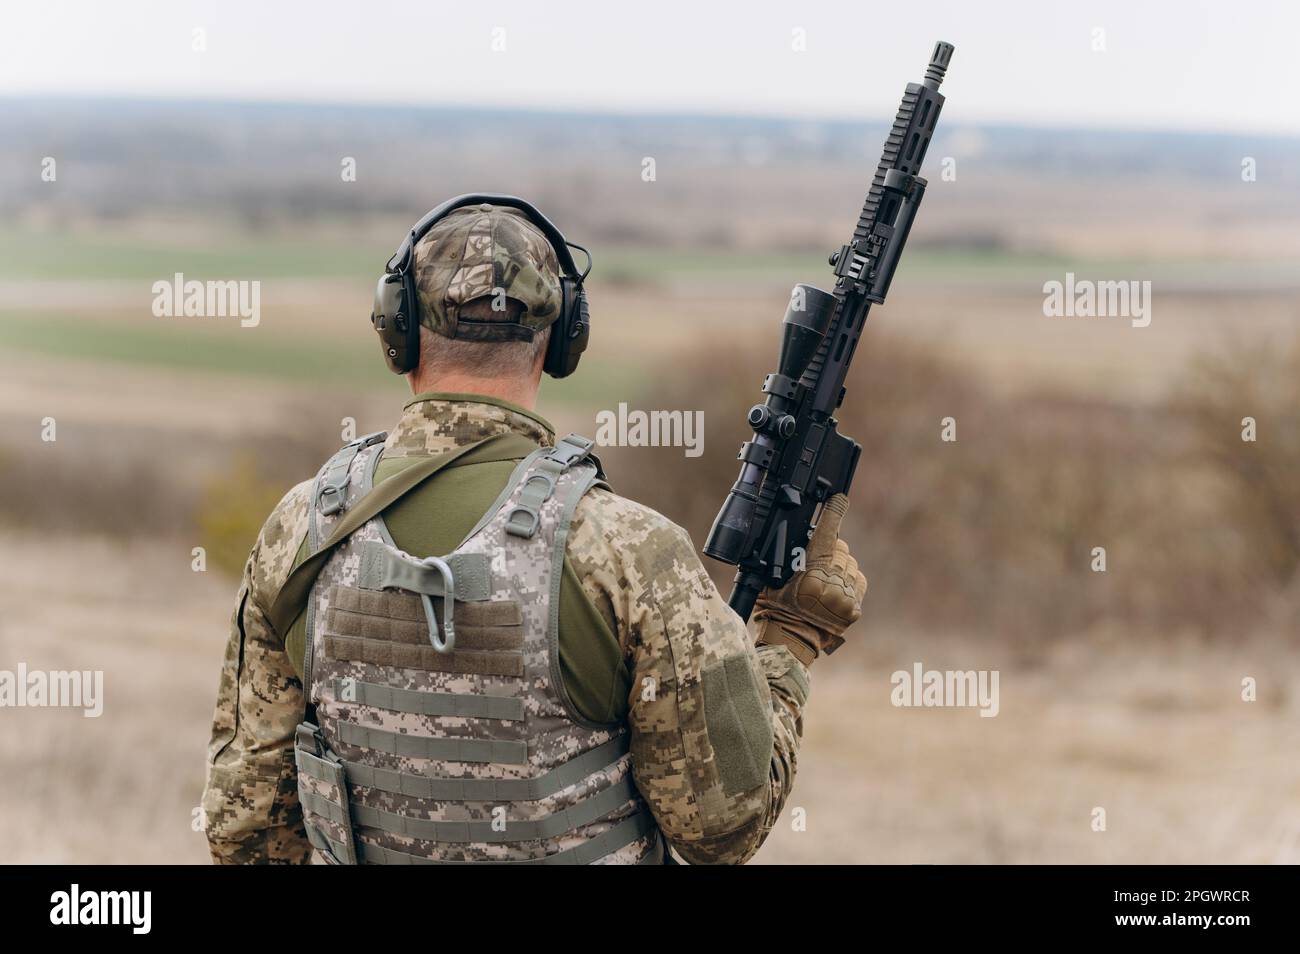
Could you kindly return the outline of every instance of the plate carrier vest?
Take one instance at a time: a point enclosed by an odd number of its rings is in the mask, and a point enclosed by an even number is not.
[[[557,640],[559,595],[568,527],[579,500],[594,485],[606,486],[590,440],[571,434],[552,448],[539,448],[519,463],[495,503],[451,554],[421,560],[397,548],[380,514],[359,526],[325,560],[308,596],[303,684],[311,707],[295,738],[299,795],[308,839],[329,864],[516,864],[663,863],[662,839],[632,777],[627,726],[592,724],[575,711],[563,686]],[[328,461],[316,478],[308,537],[309,552],[315,553],[347,508],[371,490],[385,434],[355,439]]]

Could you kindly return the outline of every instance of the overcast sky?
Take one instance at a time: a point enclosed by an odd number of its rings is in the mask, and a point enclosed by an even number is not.
[[[1300,1],[1144,0],[1075,2],[1044,0],[729,2],[535,0],[398,3],[388,0],[277,2],[270,0],[38,0],[9,3],[0,12],[0,95],[88,94],[183,98],[332,101],[508,106],[625,112],[684,111],[881,119],[891,115],[905,82],[919,80],[934,40],[946,39],[958,47],[947,84],[950,121],[999,121],[1045,125],[1300,132],[1300,81],[1293,58],[1300,29]],[[196,51],[195,29],[202,29],[206,50]],[[794,50],[800,29],[807,49]]]

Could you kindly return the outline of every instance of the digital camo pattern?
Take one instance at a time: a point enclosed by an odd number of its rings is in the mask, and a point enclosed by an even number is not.
[[[583,586],[598,607],[610,607],[633,672],[630,723],[635,779],[670,844],[687,862],[702,864],[743,864],[760,846],[781,812],[794,780],[804,698],[791,690],[788,672],[796,671],[807,685],[807,671],[785,648],[754,646],[745,625],[727,604],[707,574],[687,533],[658,513],[608,491],[594,490],[584,498],[571,532],[568,555]],[[774,742],[766,783],[746,792],[726,794],[706,716],[702,674],[707,667],[737,655],[749,658],[759,684],[768,688]]]
[[[303,863],[312,855],[302,823],[293,746],[294,732],[304,712],[303,688],[284,649],[283,637],[274,631],[266,614],[284,583],[308,531],[313,479],[293,487],[272,511],[250,553],[232,617],[210,737],[206,783],[202,802],[204,826],[214,862],[224,864]],[[545,421],[520,409],[484,401],[416,400],[408,406],[383,447],[385,457],[432,456],[495,434],[515,432],[547,445],[553,440],[553,431]]]
[[[549,638],[552,583],[561,568],[554,560],[555,537],[564,506],[595,468],[580,464],[559,475],[554,491],[541,506],[539,530],[529,539],[506,533],[507,519],[524,486],[524,481],[490,521],[455,552],[489,557],[492,603],[517,604],[522,614],[521,649],[456,651],[435,662],[453,664],[458,656],[522,656],[522,676],[436,671],[377,664],[331,653],[331,642],[381,643],[353,635],[367,628],[344,628],[334,600],[358,588],[363,546],[384,541],[379,518],[362,525],[326,562],[313,589],[314,607],[308,634],[313,646],[309,690],[327,748],[348,762],[435,779],[534,779],[626,732],[625,727],[589,728],[575,723],[552,683],[553,653]],[[509,825],[556,815],[623,782],[630,770],[630,758],[625,755],[546,798],[525,801],[439,800],[349,784],[353,818],[366,808],[432,822],[482,822]],[[356,824],[357,847],[370,844],[411,856],[443,861],[520,861],[578,847],[646,808],[635,792],[596,820],[554,838],[499,842],[445,842]],[[402,712],[360,702],[352,688],[360,683],[431,693],[517,698],[523,701],[524,721]],[[348,723],[416,739],[521,742],[527,759],[514,763],[397,755],[358,742],[346,732]],[[372,608],[369,630],[391,636],[394,622],[421,616],[416,600],[365,600]],[[601,858],[600,863],[636,863],[655,847],[654,831]],[[308,809],[305,822],[323,828],[335,842],[346,837],[341,826]],[[303,777],[302,785],[338,805],[337,788]],[[317,538],[328,538],[336,518],[318,515]],[[363,462],[355,462],[352,496],[359,494]]]
[[[265,613],[288,574],[295,555],[307,532],[312,480],[295,486],[273,510],[249,556],[237,600],[221,674],[208,754],[208,769],[203,801],[204,823],[214,861],[231,864],[268,863],[302,863],[310,856],[299,812],[292,737],[303,710],[302,687],[278,637],[271,628]]]
[[[686,533],[655,512],[598,487],[585,495],[576,509],[565,552],[585,591],[618,638],[634,675],[629,724],[635,780],[665,837],[685,860],[694,863],[740,863],[752,856],[779,815],[793,783],[808,683],[808,671],[783,647],[753,647],[746,630],[710,582]],[[304,709],[301,688],[279,640],[265,616],[307,531],[309,482],[294,489],[276,509],[250,557],[239,599],[244,611],[233,620],[214,726],[204,813],[214,860],[226,863],[302,862],[311,854],[300,819],[292,735]],[[700,653],[719,659],[738,651],[755,657],[770,689],[774,741],[768,783],[755,792],[723,797],[705,724]],[[443,400],[430,396],[412,403],[389,435],[384,456],[428,456],[511,429],[550,444],[552,429],[538,418],[490,401]]]
[[[562,304],[558,259],[548,240],[520,211],[487,204],[456,210],[433,227],[416,246],[414,271],[421,308],[421,323],[446,337],[458,337],[459,307],[477,299],[496,296],[521,302],[526,308],[517,321],[536,332],[546,328],[558,317]],[[503,306],[500,311],[501,321],[510,320]]]
[[[389,434],[384,444],[383,457],[388,458],[425,457],[435,456],[490,437],[513,432],[526,437],[541,446],[549,446],[554,440],[553,431],[546,422],[520,409],[470,400],[422,400],[418,398],[408,405],[401,419]]]

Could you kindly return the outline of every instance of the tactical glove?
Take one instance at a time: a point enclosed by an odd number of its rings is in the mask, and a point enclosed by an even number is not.
[[[753,617],[757,623],[759,644],[784,645],[807,666],[821,653],[831,654],[844,642],[843,632],[861,616],[861,602],[868,586],[845,542],[838,538],[840,524],[849,504],[846,495],[836,494],[824,504],[818,523],[807,548],[805,569],[792,577],[779,590],[765,589],[756,601]]]

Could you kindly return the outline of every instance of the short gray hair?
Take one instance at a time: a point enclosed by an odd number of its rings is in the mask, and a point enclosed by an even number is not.
[[[486,341],[448,338],[422,326],[420,330],[420,369],[423,374],[436,375],[440,372],[459,372],[485,378],[526,378],[535,373],[549,341],[551,328],[535,333],[532,341]],[[460,315],[472,318],[488,318],[492,304],[491,299],[485,297],[461,306]],[[507,300],[508,320],[517,321],[523,306],[519,301]],[[499,320],[499,312],[490,316]]]

